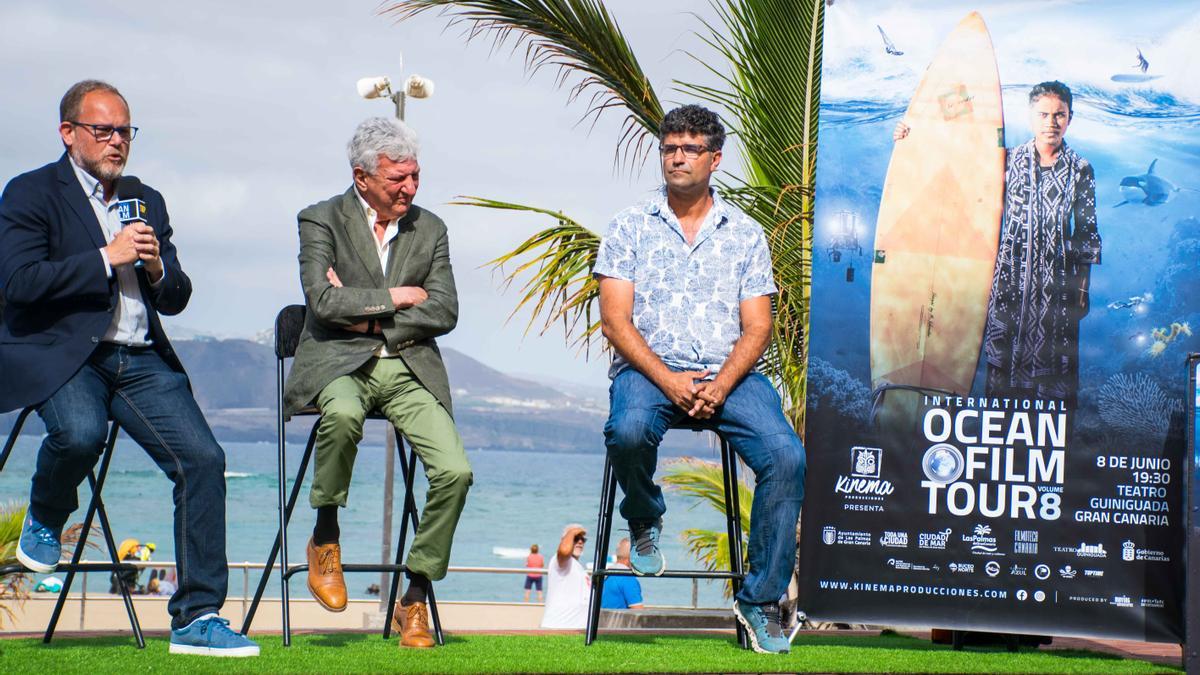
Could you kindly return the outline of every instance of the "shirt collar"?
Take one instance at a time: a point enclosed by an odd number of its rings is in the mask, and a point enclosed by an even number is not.
[[[667,198],[666,186],[664,185],[654,191],[646,203],[644,209],[647,214],[656,215],[669,222],[677,219],[671,210]],[[728,207],[726,202],[714,188],[710,187],[709,192],[713,202],[712,208],[706,219],[716,227],[722,226],[728,219]]]
[[[373,227],[376,220],[377,212],[370,206],[356,186],[355,186],[354,191],[361,208],[362,208],[367,221],[368,226]]]
[[[384,239],[381,243],[376,237],[374,233],[374,227],[376,220],[377,214],[376,210],[369,205],[355,185],[354,191],[360,205],[363,209],[368,228],[368,232],[372,241],[378,247],[387,246],[398,235],[399,229],[399,225],[401,218],[396,218],[388,221],[385,227]]]
[[[76,176],[85,194],[90,198],[94,198],[102,203],[106,203],[103,194],[103,187],[100,181],[80,167],[68,153],[68,158]]]

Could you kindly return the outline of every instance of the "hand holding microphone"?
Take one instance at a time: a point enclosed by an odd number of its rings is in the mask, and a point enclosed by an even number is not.
[[[148,273],[152,282],[161,278],[163,273],[162,263],[159,254],[159,244],[153,229],[146,222],[147,207],[143,199],[144,189],[139,179],[131,176],[123,176],[118,179],[116,188],[118,216],[124,227],[110,245],[122,243],[121,250],[116,252],[124,258],[127,253],[128,246],[132,244],[135,256],[133,260],[123,260],[119,262],[113,258],[113,251],[109,252],[110,264],[116,265],[134,262],[135,267],[144,267]]]

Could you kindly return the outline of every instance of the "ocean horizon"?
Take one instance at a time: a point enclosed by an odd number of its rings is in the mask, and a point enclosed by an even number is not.
[[[450,566],[521,568],[524,559],[512,557],[536,543],[547,558],[552,556],[565,525],[573,522],[587,527],[589,540],[581,561],[586,565],[592,562],[604,455],[599,451],[557,452],[468,449],[475,478],[455,536]],[[278,527],[275,443],[222,442],[226,455],[227,561],[265,563]],[[141,448],[126,437],[120,437],[103,495],[116,542],[130,537],[157,545],[153,560],[174,560],[172,485]],[[384,445],[362,445],[359,451],[347,506],[339,515],[344,563],[378,562],[381,554]],[[671,568],[697,568],[701,566],[687,550],[679,533],[688,527],[724,531],[724,516],[706,505],[668,490],[663,549]],[[439,600],[482,601],[522,601],[524,575],[452,573],[435,585]],[[40,438],[22,435],[0,477],[0,501],[22,503],[28,500],[29,482]],[[301,564],[315,516],[307,500],[311,466],[289,527],[289,563]],[[651,605],[691,605],[691,580],[657,579],[641,582],[645,599]],[[366,588],[381,581],[376,574],[349,574],[346,581],[350,598],[371,598]],[[726,606],[718,582],[699,581],[699,607]],[[107,593],[109,574],[87,574],[87,593]],[[288,476],[294,477],[304,446],[288,442]],[[403,486],[397,464],[394,528],[399,528]],[[695,457],[719,462],[718,453],[706,442],[697,442]],[[242,595],[242,571],[230,570],[229,597]],[[80,506],[69,523],[82,522],[90,492],[85,485],[79,491]],[[85,558],[97,560],[107,557],[98,531],[89,539],[101,547],[87,550]],[[308,597],[302,575],[296,575],[289,586],[294,597]],[[425,480],[422,474],[415,479],[418,506],[424,504]],[[616,516],[612,536],[613,550],[626,525]],[[273,574],[266,595],[279,596],[278,578]],[[249,584],[251,595],[262,572],[251,570]],[[677,457],[660,456],[659,477],[665,465]],[[33,575],[35,583],[46,575]]]

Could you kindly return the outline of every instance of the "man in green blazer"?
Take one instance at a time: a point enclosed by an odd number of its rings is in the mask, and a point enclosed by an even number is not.
[[[285,391],[285,416],[314,404],[321,412],[316,439],[316,459],[309,503],[317,510],[317,522],[307,548],[309,589],[320,604],[330,611],[344,611],[347,597],[342,573],[337,509],[346,505],[353,464],[367,412],[378,410],[405,434],[422,460],[429,485],[425,506],[406,561],[409,586],[393,614],[404,647],[432,647],[426,602],[430,582],[445,577],[454,534],[473,475],[453,420],[448,379],[435,339],[455,328],[459,308],[449,255],[447,227],[439,217],[412,203],[419,184],[418,144],[415,133],[401,121],[379,117],[362,122],[347,147],[355,183],[343,194],[306,208],[299,213],[300,271],[308,311]]]

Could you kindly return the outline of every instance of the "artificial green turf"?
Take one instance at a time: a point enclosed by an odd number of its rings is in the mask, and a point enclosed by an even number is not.
[[[1026,648],[1015,654],[1003,650],[974,648],[959,652],[905,635],[859,636],[800,636],[787,656],[762,655],[738,649],[732,638],[719,635],[654,636],[604,635],[590,647],[584,647],[581,635],[448,635],[445,647],[429,650],[400,649],[394,639],[385,642],[376,634],[296,635],[290,648],[283,648],[280,636],[258,636],[263,653],[258,658],[230,659],[169,655],[166,637],[149,638],[145,651],[137,650],[131,638],[56,639],[48,646],[35,639],[0,640],[0,671],[11,673],[54,673],[162,672],[183,673],[296,672],[417,672],[462,673],[550,672],[938,672],[1138,673],[1169,672],[1180,669],[1088,651],[1042,651]]]

